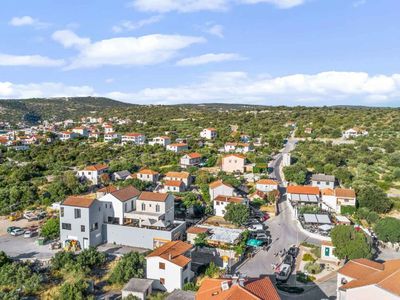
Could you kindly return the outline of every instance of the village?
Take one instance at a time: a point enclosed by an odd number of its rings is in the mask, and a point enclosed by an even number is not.
[[[168,132],[161,136],[149,137],[137,132],[116,132],[115,127],[131,121],[115,118],[105,121],[101,118],[86,117],[77,122],[71,119],[56,123],[44,122],[40,125],[1,132],[1,145],[16,151],[23,151],[40,143],[67,142],[75,139],[87,142],[136,147],[143,145],[160,147],[179,155],[179,170],[162,172],[149,166],[141,166],[135,173],[125,169],[110,173],[108,161],[99,161],[74,171],[75,177],[89,186],[89,192],[69,196],[38,211],[12,212],[9,219],[13,225],[7,228],[8,235],[0,236],[1,250],[12,256],[25,260],[47,262],[59,251],[78,253],[94,247],[118,259],[132,251],[145,254],[145,277],[131,277],[121,291],[99,292],[99,299],[134,296],[145,300],[151,293],[166,292],[166,299],[235,299],[244,294],[252,295],[247,299],[290,299],[301,296],[305,299],[321,299],[326,295],[344,299],[361,299],[368,292],[384,299],[398,299],[400,292],[396,284],[400,278],[400,260],[388,260],[382,256],[397,253],[399,245],[393,245],[390,253],[380,251],[387,245],[380,241],[372,229],[359,223],[352,216],[357,204],[357,195],[354,189],[343,186],[333,174],[310,173],[305,184],[300,185],[285,179],[284,169],[292,164],[291,152],[297,147],[296,123],[289,121],[284,125],[291,130],[282,149],[266,160],[265,166],[261,168],[248,160],[247,156],[263,145],[263,139],[240,133],[238,141],[226,142],[218,151],[218,160],[211,168],[201,153],[192,151],[188,141],[195,137],[180,137],[173,140]],[[350,228],[363,236],[372,250],[375,261],[368,259],[345,260],[337,257],[331,234],[337,228]],[[41,219],[59,218],[59,238],[48,240],[41,237]],[[198,146],[207,148],[219,137],[219,130],[215,128],[203,128],[195,139]],[[206,194],[211,205],[207,206],[193,169],[207,173],[211,179],[207,184]],[[365,129],[351,128],[341,133],[343,143],[368,135]],[[119,185],[130,180],[142,181],[144,189],[140,190],[131,184]],[[38,226],[18,226],[20,219],[37,222]],[[213,266],[217,271],[211,276],[204,276],[204,270]],[[189,208],[184,203],[190,199],[196,205]],[[30,247],[36,252],[28,256],[24,255]],[[312,134],[312,128],[306,128],[305,133]],[[239,129],[230,128],[235,135]],[[378,262],[379,254],[385,263]]]

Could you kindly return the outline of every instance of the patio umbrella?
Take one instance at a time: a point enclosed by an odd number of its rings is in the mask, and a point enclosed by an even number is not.
[[[327,231],[333,228],[333,226],[331,225],[325,224],[320,226],[319,225],[319,229],[324,230],[322,231]]]

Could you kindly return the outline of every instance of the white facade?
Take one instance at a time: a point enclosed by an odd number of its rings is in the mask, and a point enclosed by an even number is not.
[[[288,152],[283,152],[282,157],[282,163],[283,167],[288,166],[292,165],[291,164],[291,154]]]
[[[187,172],[168,172],[165,177],[164,179],[167,181],[181,181],[184,183],[185,187],[186,188],[190,187],[191,183],[191,177],[189,173]]]
[[[276,190],[278,190],[278,184],[270,183],[264,183],[261,179],[260,181],[256,183],[256,190],[266,193],[269,192]]]
[[[192,154],[187,154],[180,158],[180,164],[182,168],[186,168],[192,166],[197,166],[200,164],[201,160],[201,156],[197,154],[196,155]]]
[[[148,200],[136,199],[136,210],[134,214],[135,218],[139,219],[141,224],[139,225],[145,224],[144,221],[148,221],[151,219],[157,221],[161,220],[167,225],[171,225],[174,221],[174,198],[172,195],[168,195],[165,201]]]
[[[230,186],[226,185],[223,183],[216,187],[211,187],[210,185],[209,189],[210,199],[212,200],[216,198],[216,197],[220,195],[225,196],[234,196],[234,188]]]
[[[78,134],[74,132],[62,132],[59,136],[59,137],[61,141],[65,141],[76,138],[77,136],[78,138]]]
[[[216,198],[213,201],[214,212],[215,216],[224,217],[227,207],[230,203],[241,203],[244,205],[248,205],[248,201],[246,199],[237,197],[230,197],[232,198],[226,197],[222,197],[220,196]]]
[[[137,197],[134,197],[129,200],[123,202],[118,199],[110,193],[98,199],[102,203],[103,209],[104,223],[117,223],[123,226],[124,222],[125,213],[135,210],[136,206],[136,201]]]
[[[111,133],[105,133],[104,137],[104,141],[106,142],[110,142],[115,140],[119,140],[121,139],[121,135],[114,132],[109,132]]]
[[[346,139],[359,137],[360,136],[364,136],[368,135],[368,132],[364,130],[356,129],[351,128],[343,132],[342,136]]]
[[[183,151],[187,151],[188,149],[188,145],[186,144],[181,143],[179,144],[170,144],[166,146],[166,149],[170,151],[172,151],[178,153]]]
[[[245,158],[241,156],[237,155],[228,155],[222,158],[222,171],[229,173],[237,172],[242,173],[246,172],[245,171]]]
[[[82,127],[77,127],[79,128],[73,128],[72,131],[73,132],[85,137],[89,136],[88,130],[87,129]]]
[[[149,141],[149,145],[157,145],[157,144],[162,146],[165,147],[170,144],[171,144],[171,139],[169,137],[165,136],[161,136],[159,137],[155,137],[151,140],[153,141]]]
[[[124,143],[132,143],[138,145],[143,145],[145,142],[145,135],[138,133],[130,133],[121,136],[121,141]]]
[[[206,128],[202,130],[200,134],[201,137],[207,139],[212,140],[210,139],[215,139],[217,136],[217,131],[213,128]]]
[[[335,195],[326,195],[322,194],[321,198],[322,204],[321,202],[321,207],[323,210],[332,211],[337,212],[335,213],[340,213],[340,207],[337,207],[337,200]]]
[[[158,181],[159,175],[160,174],[154,171],[149,170],[145,169],[147,170],[142,170],[137,173],[136,175],[137,179],[138,179],[145,182],[150,182],[154,184]]]
[[[89,181],[96,185],[99,183],[100,175],[106,173],[107,169],[108,168],[103,168],[97,169],[93,167],[88,167],[83,170],[77,172],[77,176],[80,178],[84,178]]]

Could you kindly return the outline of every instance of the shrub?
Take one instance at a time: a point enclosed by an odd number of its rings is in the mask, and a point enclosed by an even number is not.
[[[186,291],[196,291],[200,288],[193,282],[189,282],[185,284],[184,283],[183,290]]]
[[[316,279],[315,277],[310,275],[306,275],[306,274],[302,272],[298,272],[296,278],[296,280],[303,283],[307,283],[312,282]]]
[[[110,283],[115,284],[123,284],[129,281],[132,277],[140,278],[144,278],[145,259],[143,255],[137,252],[131,252],[126,254],[119,260],[117,264],[112,271],[109,278]]]
[[[305,253],[303,256],[302,260],[304,261],[308,261],[313,262],[315,261],[315,258],[313,257],[314,256],[308,253]]]
[[[389,217],[385,217],[387,218],[380,219],[377,223],[375,227],[375,231],[379,239],[385,242],[390,242],[394,243],[396,242],[400,242],[400,220],[395,218]]]
[[[371,247],[368,243],[366,238],[363,232],[357,231],[354,227],[350,226],[342,225],[338,225],[332,229],[331,234],[332,242],[335,247],[334,253],[338,258],[342,259],[346,258],[348,259],[365,258],[371,258],[372,254],[371,251]]]
[[[214,264],[214,262],[210,262],[210,263],[206,270],[205,271],[205,275],[211,278],[217,278],[219,276],[220,272],[220,271],[219,267]]]
[[[321,264],[313,262],[310,262],[305,265],[305,269],[308,273],[315,274],[319,274],[322,270]]]
[[[356,210],[356,208],[352,206],[341,206],[341,214],[344,215],[352,215]]]
[[[224,216],[224,219],[238,226],[241,226],[248,220],[249,216],[249,208],[246,206],[242,204],[238,203],[229,203],[226,208],[226,212]]]
[[[56,239],[58,236],[59,238],[60,231],[60,227],[59,222],[60,224],[59,218],[50,218],[52,219],[48,219],[41,229],[41,236],[42,236],[49,239]]]

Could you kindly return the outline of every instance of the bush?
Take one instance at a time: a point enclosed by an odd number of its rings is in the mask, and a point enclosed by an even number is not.
[[[143,255],[137,252],[131,252],[126,254],[119,260],[117,264],[112,271],[109,278],[110,283],[115,284],[123,284],[127,283],[130,279],[134,277],[139,278],[143,278],[144,276],[145,263],[145,259]]]
[[[48,219],[44,224],[41,229],[41,236],[42,236],[49,239],[55,239],[59,237],[60,233],[60,222],[59,218],[50,218],[52,219]]]
[[[385,242],[391,242],[393,243],[400,242],[400,220],[392,217],[385,217],[387,218],[380,219],[377,223],[375,227],[375,231],[379,239]]]
[[[67,264],[71,264],[75,262],[75,256],[73,253],[64,251],[59,251],[61,252],[58,252],[52,257],[51,262],[51,267],[55,270],[60,270],[66,266]]]
[[[296,280],[302,283],[307,283],[312,282],[316,279],[315,277],[310,275],[306,275],[306,274],[302,272],[298,272],[296,278]]]
[[[220,271],[219,267],[214,264],[214,262],[210,262],[210,263],[205,272],[205,275],[211,278],[217,278],[219,276],[220,272]]]
[[[373,224],[374,224],[379,220],[379,216],[376,212],[372,211],[370,212],[368,213],[370,214],[368,214],[366,219],[368,223]]]
[[[185,284],[184,283],[183,290],[186,291],[196,291],[200,288],[193,282],[189,282]]]
[[[250,214],[249,212],[249,208],[246,206],[242,204],[238,203],[229,203],[226,208],[226,212],[224,216],[224,219],[238,226],[242,226],[248,219]]]
[[[308,253],[305,253],[303,256],[302,260],[304,261],[308,261],[313,262],[315,261],[315,258],[313,257],[314,256]]]
[[[341,214],[344,215],[352,215],[356,210],[357,209],[353,206],[341,206]]]
[[[67,282],[62,285],[59,292],[58,300],[82,300],[87,299],[87,291],[89,286],[87,282],[83,280],[78,280],[74,282]]]
[[[305,265],[305,269],[308,273],[315,274],[319,274],[322,270],[321,264],[313,262],[310,262]]]
[[[343,225],[338,225],[332,229],[331,234],[332,242],[335,247],[334,255],[341,259],[371,258],[372,254],[371,251],[371,247],[368,242],[363,232],[356,231],[355,227]]]
[[[103,265],[106,261],[106,255],[103,253],[98,251],[93,247],[88,248],[90,249],[86,249],[81,252],[81,253],[77,255],[76,260],[77,264],[82,267],[91,269],[99,267]]]

